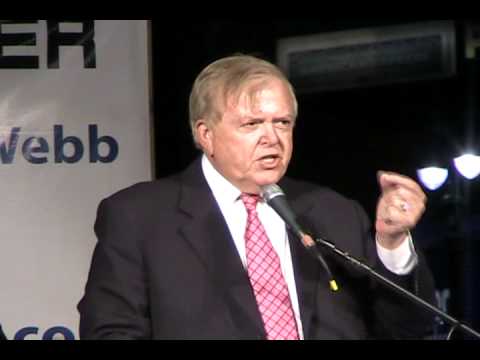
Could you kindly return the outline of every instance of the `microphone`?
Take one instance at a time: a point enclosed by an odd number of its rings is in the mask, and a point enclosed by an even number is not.
[[[285,194],[279,186],[275,184],[271,184],[269,185],[262,186],[261,191],[261,195],[264,200],[284,221],[292,230],[312,256],[313,256],[319,260],[322,266],[328,275],[330,288],[333,291],[338,291],[338,286],[327,263],[316,246],[315,242],[310,235],[305,232],[296,220],[296,216],[287,202]]]

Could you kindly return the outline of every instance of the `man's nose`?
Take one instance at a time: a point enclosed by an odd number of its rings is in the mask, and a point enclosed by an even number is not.
[[[264,142],[270,144],[274,144],[278,143],[279,139],[277,131],[273,123],[269,123],[265,122],[263,128],[263,134],[262,134]]]

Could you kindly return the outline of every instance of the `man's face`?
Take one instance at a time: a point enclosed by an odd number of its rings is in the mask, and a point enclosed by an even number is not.
[[[201,124],[197,125],[203,148],[214,166],[221,174],[243,192],[260,193],[260,186],[278,182],[285,173],[292,155],[292,140],[294,120],[293,100],[285,84],[278,79],[271,79],[256,88],[253,97],[249,96],[246,91],[240,94],[237,102],[228,101],[222,119],[218,122],[212,125],[203,124],[203,132]]]

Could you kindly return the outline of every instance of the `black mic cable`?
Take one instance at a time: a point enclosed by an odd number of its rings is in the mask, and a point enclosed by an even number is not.
[[[285,194],[279,186],[275,184],[271,184],[262,187],[261,195],[265,202],[277,212],[277,213],[293,231],[297,236],[310,254],[319,260],[319,261],[329,277],[329,283],[331,291],[338,291],[339,288],[327,263],[318,249],[315,242],[310,235],[305,232],[297,222],[294,214],[287,202]]]

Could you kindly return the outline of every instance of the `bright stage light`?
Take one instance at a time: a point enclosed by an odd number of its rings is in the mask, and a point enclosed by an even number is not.
[[[417,170],[417,175],[423,185],[428,189],[432,191],[436,190],[442,186],[445,182],[448,176],[448,170],[444,168],[434,167],[428,167]]]
[[[459,173],[463,176],[468,179],[472,179],[476,177],[480,174],[480,157],[472,154],[465,154],[454,159],[454,164]]]

